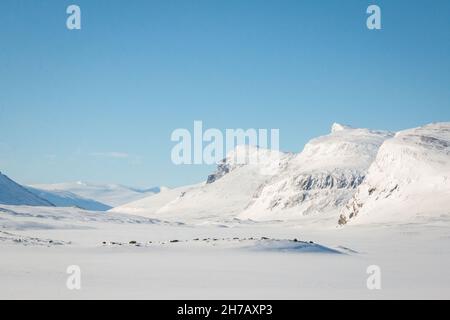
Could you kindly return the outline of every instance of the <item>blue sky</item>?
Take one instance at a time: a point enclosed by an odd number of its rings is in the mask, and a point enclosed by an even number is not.
[[[281,150],[299,151],[310,138],[327,133],[334,121],[359,127],[398,130],[435,121],[450,121],[450,0],[425,1],[301,0],[161,0],[157,1],[93,0],[1,0],[0,5],[0,170],[22,183],[46,183],[82,180],[103,183],[119,183],[138,186],[165,185],[172,186],[201,181],[213,168],[204,166],[174,166],[169,154],[174,144],[169,136],[175,128],[193,128],[193,120],[202,120],[206,128],[279,128]],[[66,27],[66,6],[75,3],[82,9],[82,31],[69,31]],[[382,30],[372,32],[366,28],[366,9],[369,4],[378,4],[382,11]]]

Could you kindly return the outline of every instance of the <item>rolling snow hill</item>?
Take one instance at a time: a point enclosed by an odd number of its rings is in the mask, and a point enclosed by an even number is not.
[[[160,192],[161,188],[157,187],[148,189],[140,189],[128,187],[125,186],[112,184],[108,185],[93,184],[82,182],[71,182],[67,183],[33,185],[30,187],[44,191],[57,192],[62,195],[66,191],[86,199],[90,199],[110,207],[114,207],[138,200]]]
[[[358,189],[354,196],[341,213],[339,223],[344,224],[350,221],[357,223],[385,222],[415,222],[426,221],[450,216],[450,122],[431,124],[421,127],[398,132],[393,139],[388,140],[382,145],[374,162],[371,166],[364,182]]]
[[[41,206],[53,206],[53,204],[46,200],[36,195],[28,190],[24,187],[20,185],[1,173],[0,174],[0,204],[15,205]]]

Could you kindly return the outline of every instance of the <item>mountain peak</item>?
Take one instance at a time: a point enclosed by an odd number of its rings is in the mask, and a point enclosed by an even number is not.
[[[350,126],[337,123],[333,123],[332,128],[331,126],[331,131],[332,133],[345,130],[350,129],[352,129],[352,127]]]

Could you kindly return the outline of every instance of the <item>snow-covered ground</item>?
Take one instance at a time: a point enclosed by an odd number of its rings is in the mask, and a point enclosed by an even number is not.
[[[450,298],[450,224],[447,218],[435,219],[421,223],[354,225],[338,227],[330,221],[324,222],[313,217],[306,217],[303,225],[284,222],[260,222],[232,220],[206,224],[183,224],[121,214],[90,212],[72,208],[9,206],[1,205],[0,214],[0,299],[26,298],[89,299],[97,298],[188,299],[224,298],[243,299],[363,298]],[[66,288],[67,266],[76,265],[81,268],[81,290],[70,290]],[[381,270],[381,290],[368,290],[366,283],[369,276],[366,272],[369,265],[378,265]]]

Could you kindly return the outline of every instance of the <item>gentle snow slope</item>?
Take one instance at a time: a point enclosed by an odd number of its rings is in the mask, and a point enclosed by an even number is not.
[[[91,199],[111,207],[119,206],[136,200],[141,199],[159,192],[161,188],[155,188],[144,190],[137,189],[124,186],[111,184],[107,185],[91,184],[83,182],[68,182],[70,183],[65,183],[42,185],[34,185],[30,187],[42,190],[49,191],[67,191],[80,196],[84,198]]]
[[[392,133],[381,131],[374,131],[366,129],[357,129],[334,123],[331,134],[313,139],[305,146],[304,150],[291,160],[282,171],[261,187],[246,211],[241,214],[239,218],[250,218],[255,220],[268,219],[293,219],[316,213],[330,213],[336,217],[341,207],[347,203],[363,180],[367,170],[374,159],[380,146],[386,139],[391,137]]]
[[[450,215],[450,122],[432,124],[417,128],[398,132],[393,139],[387,140],[381,147],[375,161],[371,166],[366,179],[352,199],[342,211],[339,223],[343,224],[350,220],[361,223],[398,221],[409,222],[441,218]]]
[[[17,205],[42,206],[52,206],[52,204],[46,200],[39,197],[28,190],[22,186],[13,181],[5,175],[0,173],[0,204]]]

